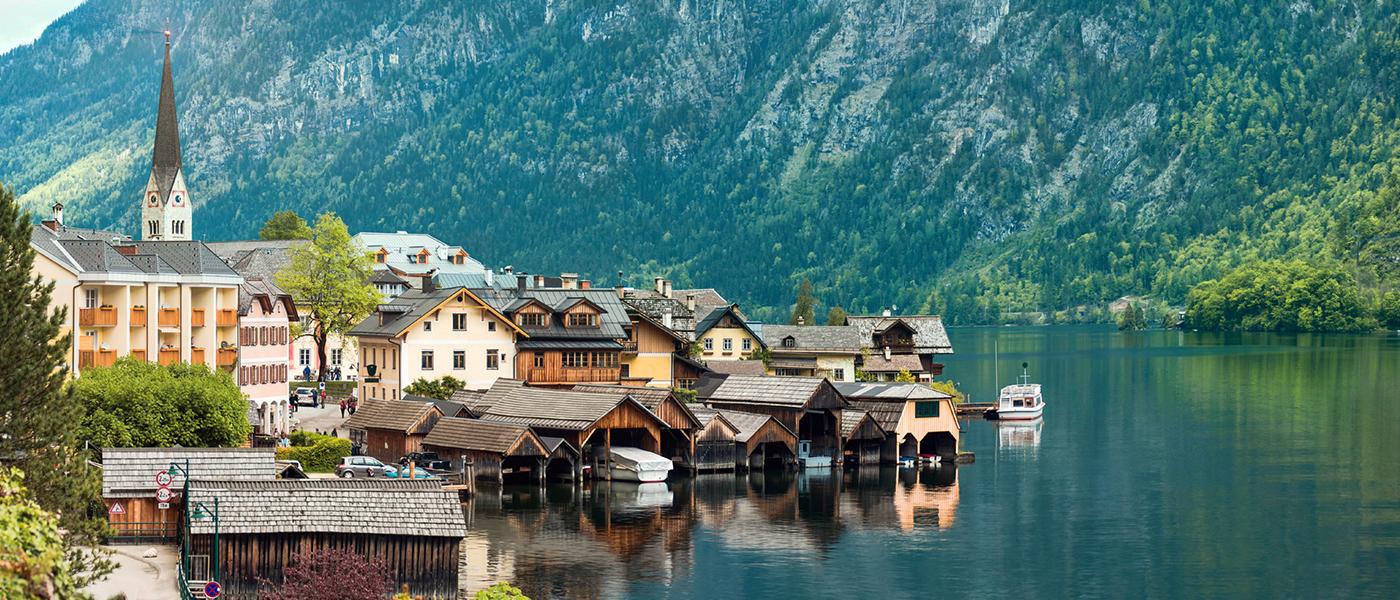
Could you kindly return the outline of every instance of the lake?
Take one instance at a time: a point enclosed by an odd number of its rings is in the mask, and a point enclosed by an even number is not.
[[[925,468],[706,476],[674,480],[662,489],[601,482],[584,491],[565,486],[488,488],[466,505],[470,532],[464,544],[463,588],[471,591],[499,580],[512,581],[534,598],[721,598],[1138,597],[1399,597],[1400,593],[1400,335],[1212,334],[1166,331],[1123,333],[1102,326],[950,329],[955,351],[944,373],[979,400],[993,399],[998,373],[1004,386],[1029,362],[1032,379],[1045,385],[1046,415],[1039,424],[1007,425],[975,419],[964,422],[964,449],[976,453],[976,463]]]

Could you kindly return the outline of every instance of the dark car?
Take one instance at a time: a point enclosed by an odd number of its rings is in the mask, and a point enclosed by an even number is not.
[[[399,464],[403,467],[407,467],[410,461],[414,462],[417,468],[430,470],[445,471],[451,470],[451,465],[449,461],[441,458],[438,454],[431,452],[413,452],[401,457]]]

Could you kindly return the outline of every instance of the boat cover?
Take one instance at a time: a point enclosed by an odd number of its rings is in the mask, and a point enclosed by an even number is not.
[[[646,471],[669,471],[674,467],[671,459],[634,447],[612,447],[612,460],[615,467],[637,472]]]

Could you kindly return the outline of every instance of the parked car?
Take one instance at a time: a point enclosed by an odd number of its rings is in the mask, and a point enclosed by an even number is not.
[[[295,403],[299,406],[301,405],[314,406],[317,393],[318,393],[316,389],[308,387],[298,387],[295,391]]]
[[[367,456],[345,456],[336,468],[335,472],[338,477],[346,478],[359,477],[375,477],[379,476],[396,477],[398,469],[394,466],[385,464],[375,458]]]
[[[442,459],[438,454],[431,452],[411,452],[399,460],[399,465],[405,469],[410,461],[414,462],[417,468],[422,469],[444,471],[448,471],[452,469],[450,461]]]
[[[412,478],[416,480],[423,479],[436,479],[439,477],[426,470],[419,468],[415,468],[412,473]],[[409,478],[409,473],[408,469],[404,468],[393,472],[386,472],[383,477],[390,478]]]

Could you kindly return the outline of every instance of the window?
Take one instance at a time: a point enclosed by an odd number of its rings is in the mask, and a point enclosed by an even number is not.
[[[376,262],[382,264],[386,262],[386,258],[387,254],[382,251],[376,254]]]
[[[776,368],[774,373],[778,376],[803,376],[804,374],[800,369],[786,368]]]
[[[497,325],[495,321],[489,321],[487,324],[487,328],[488,332],[493,332],[497,331]]]
[[[311,350],[308,348],[303,348],[298,350],[298,363],[300,366],[307,367],[311,365]]]
[[[565,368],[588,368],[588,352],[566,351],[562,353],[562,366]]]
[[[423,332],[432,332],[432,321],[424,321],[423,326]]]
[[[723,351],[728,352],[732,352],[733,348],[733,340],[729,338],[723,338]]]
[[[714,349],[713,338],[708,338],[708,337],[704,339],[703,347],[705,351],[713,351]]]
[[[85,308],[97,308],[99,304],[99,291],[95,289],[85,289],[84,294]]]
[[[547,323],[547,315],[536,313],[521,313],[519,316],[519,322],[522,327],[545,327]]]
[[[434,352],[431,350],[424,350],[421,354],[421,368],[424,370],[433,370],[434,366]]]
[[[500,357],[497,349],[488,349],[486,352],[486,368],[489,370],[499,370]]]
[[[939,401],[922,401],[915,404],[915,418],[935,418],[939,416]]]
[[[466,352],[463,350],[453,350],[453,370],[464,370],[466,367]]]
[[[742,341],[742,350],[747,352],[752,350],[752,338],[744,338]]]
[[[589,313],[570,313],[567,318],[567,323],[569,327],[598,327],[597,315]]]
[[[455,313],[451,315],[452,325],[452,329],[455,331],[466,331],[467,327],[467,314],[463,313]]]
[[[545,353],[541,352],[535,352],[533,359],[533,366],[536,368],[544,368],[545,364]]]
[[[339,348],[334,348],[330,350],[330,364],[333,366],[340,366],[342,362],[343,350]]]
[[[835,380],[840,381],[845,381],[844,369],[838,368],[833,370],[833,376]]]
[[[148,221],[148,236],[155,236],[159,234],[159,222],[156,220]]]
[[[172,234],[176,234],[178,235],[184,233],[184,221],[177,220],[172,222]]]
[[[630,377],[630,365],[626,364],[622,364],[620,367],[620,377],[625,379]]]
[[[785,348],[795,348],[796,346],[795,338],[789,336],[782,339],[782,346]]]

